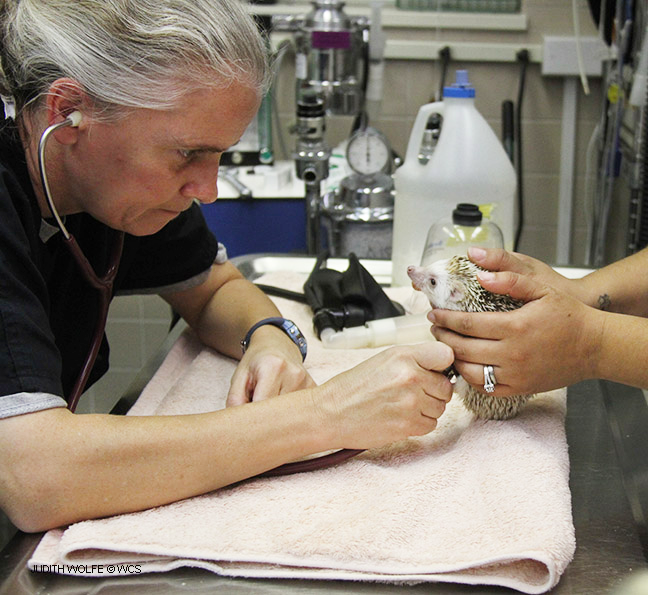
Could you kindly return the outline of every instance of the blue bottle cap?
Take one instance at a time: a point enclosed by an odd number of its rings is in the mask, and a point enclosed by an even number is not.
[[[475,98],[475,89],[469,83],[467,70],[456,70],[456,82],[449,86],[444,87],[443,97],[466,98]]]

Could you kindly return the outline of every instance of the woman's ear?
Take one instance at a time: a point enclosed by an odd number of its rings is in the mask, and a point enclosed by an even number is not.
[[[74,112],[87,113],[89,104],[88,97],[86,93],[79,82],[70,78],[61,78],[53,82],[50,86],[46,99],[47,121],[48,125],[56,124],[64,120]],[[58,129],[53,133],[59,143],[66,144],[72,144],[76,141],[79,129],[83,125],[82,123],[75,126],[68,126]]]

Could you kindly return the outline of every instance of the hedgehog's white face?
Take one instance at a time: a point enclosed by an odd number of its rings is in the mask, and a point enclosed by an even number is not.
[[[445,309],[456,310],[460,309],[459,304],[464,296],[463,286],[457,279],[452,277],[448,271],[448,260],[439,260],[424,267],[411,265],[408,268],[407,272],[412,282],[412,286],[417,290],[422,291],[429,301],[432,307]]]

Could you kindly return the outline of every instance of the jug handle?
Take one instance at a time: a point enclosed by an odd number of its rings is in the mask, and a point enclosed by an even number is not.
[[[422,105],[419,110],[413,126],[408,145],[405,160],[406,163],[418,163],[418,156],[423,137],[424,130],[431,115],[437,113],[443,116],[444,106],[444,102],[440,101]]]

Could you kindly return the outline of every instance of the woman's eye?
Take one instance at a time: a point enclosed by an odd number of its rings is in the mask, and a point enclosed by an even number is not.
[[[193,159],[197,156],[198,152],[199,151],[187,149],[182,149],[178,150],[178,152],[183,159],[189,161]]]
[[[211,159],[212,156],[216,156],[216,158],[220,159],[221,152],[216,150],[198,148],[200,149],[178,149],[177,152],[183,162],[188,164],[198,160],[207,159]]]

